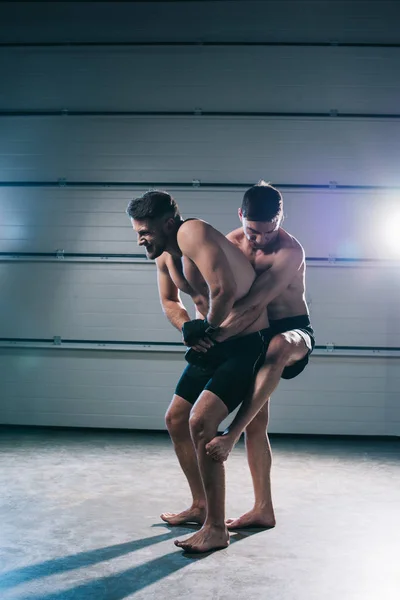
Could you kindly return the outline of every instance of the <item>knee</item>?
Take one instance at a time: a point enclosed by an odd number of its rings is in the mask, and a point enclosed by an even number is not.
[[[286,364],[290,356],[292,351],[290,341],[284,333],[282,334],[274,335],[268,347],[266,355],[266,363],[272,365],[280,366]]]
[[[187,430],[188,424],[188,415],[183,415],[181,411],[178,411],[173,408],[169,408],[165,416],[165,421],[167,429],[171,436],[175,437],[181,434]]]
[[[189,419],[189,425],[191,436],[193,441],[196,445],[200,443],[206,443],[210,441],[213,437],[207,425],[207,421],[204,415],[198,412],[199,411],[192,410]]]

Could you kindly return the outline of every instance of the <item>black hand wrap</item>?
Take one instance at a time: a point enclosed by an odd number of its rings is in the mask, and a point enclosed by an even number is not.
[[[184,323],[182,328],[182,332],[185,343],[189,346],[196,344],[198,340],[203,338],[213,333],[218,329],[211,326],[206,319],[195,319]]]

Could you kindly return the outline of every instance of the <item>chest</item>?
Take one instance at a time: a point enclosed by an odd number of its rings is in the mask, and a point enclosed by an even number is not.
[[[257,275],[258,275],[268,270],[273,266],[274,262],[274,253],[266,254],[265,252],[258,250],[255,251],[248,247],[241,245],[240,248],[247,258],[253,267]]]

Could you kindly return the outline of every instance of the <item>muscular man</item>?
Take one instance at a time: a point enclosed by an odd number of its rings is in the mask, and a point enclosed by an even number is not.
[[[245,430],[247,454],[253,481],[255,500],[254,508],[238,519],[228,520],[229,529],[251,526],[275,526],[275,519],[271,494],[271,450],[267,434],[269,399],[279,382],[280,378],[290,379],[302,372],[315,345],[314,334],[310,324],[308,309],[305,298],[305,262],[303,249],[298,241],[281,227],[283,215],[283,201],[279,191],[262,181],[245,192],[239,216],[243,226],[227,236],[244,254],[255,268],[257,277],[248,294],[237,303],[223,324],[221,338],[234,335],[236,331],[246,327],[261,313],[265,312],[267,308],[272,338],[269,344],[264,364],[257,374],[253,392],[242,404],[235,418],[222,437],[215,437],[206,447],[208,455],[219,461],[225,461],[241,434]]]
[[[225,522],[225,477],[223,464],[206,455],[205,447],[214,437],[222,420],[240,404],[250,390],[257,370],[264,359],[269,336],[267,311],[261,311],[233,336],[225,335],[223,341],[218,342],[218,337],[223,335],[222,322],[228,318],[234,304],[248,293],[255,279],[255,271],[243,252],[207,223],[194,219],[183,221],[173,198],[165,192],[152,191],[129,203],[127,210],[140,245],[145,247],[147,256],[156,260],[160,298],[165,314],[173,325],[183,332],[184,343],[191,347],[186,354],[188,364],[179,381],[166,416],[166,422],[178,459],[190,486],[193,498],[191,509],[179,515],[163,514],[162,518],[172,525],[194,520],[204,526],[188,540],[174,542],[177,546],[192,552],[202,552],[228,546],[229,535]],[[191,320],[180,299],[179,290],[190,294],[202,319]]]

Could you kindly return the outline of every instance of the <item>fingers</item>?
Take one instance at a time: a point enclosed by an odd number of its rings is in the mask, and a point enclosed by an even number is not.
[[[191,345],[191,346],[195,351],[205,353],[214,345],[214,343],[211,339],[207,338],[203,338],[198,340],[197,339],[196,343]],[[188,345],[185,341],[184,344]]]
[[[197,345],[198,345],[206,350],[207,350],[213,346],[215,344],[208,338],[204,338],[197,341]]]
[[[190,347],[197,352],[206,353],[207,351],[207,349],[203,348],[204,347],[197,345],[192,346]]]

